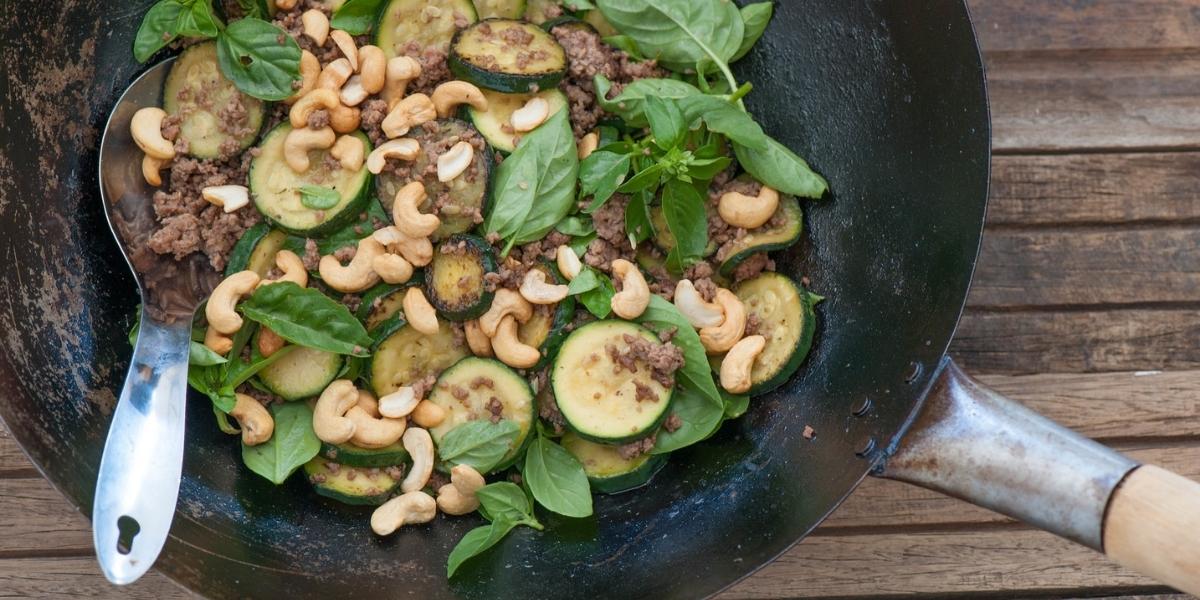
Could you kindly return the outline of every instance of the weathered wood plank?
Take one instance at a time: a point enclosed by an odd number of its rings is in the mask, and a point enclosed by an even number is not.
[[[33,468],[27,458],[17,445],[4,425],[0,425],[0,477],[3,477],[6,471],[26,471]]]
[[[45,480],[34,478],[0,479],[0,537],[0,554],[12,555],[24,552],[34,552],[50,550],[86,552],[92,544],[89,522],[77,511]]]
[[[1200,0],[1116,0],[1093,2],[1081,2],[1077,0],[970,0],[969,5],[984,52],[1041,49],[1152,48],[1195,47],[1200,39]]]
[[[0,598],[56,599],[69,598],[91,598],[144,600],[171,600],[195,597],[174,584],[163,575],[152,571],[133,584],[117,588],[107,583],[93,557],[69,557],[65,558],[29,558],[0,560]]]

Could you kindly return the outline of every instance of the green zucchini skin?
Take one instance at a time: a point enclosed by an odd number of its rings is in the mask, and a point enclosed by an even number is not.
[[[288,354],[260,371],[256,375],[258,381],[272,393],[287,401],[301,400],[317,396],[336,378],[344,363],[342,356],[305,347],[297,347]],[[253,352],[257,353],[260,330],[256,331],[252,340]]]
[[[476,9],[471,0],[389,0],[381,11],[379,23],[375,32],[375,44],[383,50],[388,59],[406,54],[405,45],[415,44],[418,51],[431,48],[443,52],[447,52],[457,29],[455,22],[460,18],[472,24],[478,20]],[[423,20],[423,12],[430,6],[439,9],[439,15],[429,20]]]
[[[515,150],[520,135],[503,129],[509,124],[512,113],[521,108],[527,101],[535,96],[545,99],[550,105],[550,114],[552,115],[568,106],[568,101],[564,93],[555,88],[541,90],[536,94],[509,94],[485,89],[481,90],[488,101],[488,111],[480,111],[468,105],[465,109],[465,114],[492,148],[502,153],[507,154]]]
[[[560,441],[563,447],[580,461],[588,478],[592,490],[598,493],[614,494],[632,490],[647,485],[653,477],[667,462],[668,454],[642,454],[631,460],[622,459],[615,447],[591,442],[579,437],[573,433],[567,432]],[[619,468],[613,467],[620,464]]]
[[[410,457],[400,441],[383,448],[375,449],[362,448],[349,443],[335,445],[323,442],[321,447],[320,456],[326,459],[349,467],[368,468],[379,468],[402,465]]]
[[[226,268],[223,275],[227,277],[235,273],[247,270],[251,256],[261,240],[271,231],[271,225],[261,222],[245,230],[228,255]]]
[[[791,196],[781,196],[778,210],[784,213],[786,220],[781,226],[773,228],[764,227],[747,233],[745,237],[729,242],[718,251],[718,258],[723,257],[717,273],[725,277],[731,277],[735,269],[744,261],[756,253],[776,251],[790,247],[799,241],[803,232],[803,213],[797,199]]]
[[[370,375],[371,387],[378,398],[395,391],[400,387],[410,385],[429,375],[436,376],[470,354],[464,344],[457,343],[449,322],[441,320],[439,332],[432,336],[419,333],[409,325],[403,325],[385,337],[375,337],[382,340],[375,347],[371,358]]]
[[[547,21],[539,25],[547,32],[552,32],[556,27],[565,26],[572,29],[577,29],[593,33],[597,33],[595,27],[591,24],[577,17],[569,15],[563,15]]]
[[[426,268],[425,286],[426,295],[439,314],[453,321],[465,321],[477,318],[489,309],[495,294],[486,288],[484,276],[497,271],[497,263],[493,248],[483,239],[472,235],[458,234],[449,237],[435,251],[433,260]],[[459,244],[465,248],[461,255],[442,251],[443,246]],[[466,278],[468,287],[463,289],[459,282]]]
[[[439,425],[428,430],[437,445],[452,430],[469,421],[488,418],[492,416],[487,407],[491,397],[496,397],[502,404],[501,418],[518,424],[520,432],[510,451],[492,473],[506,469],[519,459],[533,435],[534,424],[537,419],[537,403],[527,380],[499,361],[492,359],[471,356],[464,358],[442,372],[427,399],[446,410],[446,419]],[[479,377],[484,377],[493,380],[493,388],[472,387],[470,383]],[[467,395],[461,398],[454,396],[454,388]]]
[[[765,272],[757,277],[741,282],[733,290],[746,306],[748,313],[758,314],[761,322],[759,329],[761,334],[767,337],[767,346],[757,361],[751,375],[752,386],[748,392],[751,396],[763,394],[774,390],[786,383],[803,363],[810,352],[818,325],[816,317],[815,306],[824,298],[806,290],[799,283],[784,275],[772,272]],[[765,313],[761,303],[755,298],[761,295],[763,290],[769,290],[778,300],[771,305],[781,307],[786,313],[775,311]],[[799,323],[798,336],[788,329],[789,323]],[[775,368],[767,368],[768,362]],[[786,354],[782,359],[774,358]]]
[[[231,149],[234,155],[250,147],[259,136],[265,120],[265,105],[262,101],[241,92],[220,72],[215,42],[206,42],[189,47],[177,57],[168,74],[163,89],[163,107],[168,114],[181,116],[180,134],[188,143],[188,154],[196,158],[211,159],[223,156],[222,147],[231,141],[237,144]],[[246,132],[237,139],[219,129],[221,109],[237,97],[247,113]],[[201,106],[199,99],[206,100],[208,104]]]
[[[561,45],[548,33],[536,25],[522,21],[507,19],[486,19],[457,32],[451,44],[448,66],[453,76],[485,88],[508,93],[525,93],[553,88],[561,81],[566,71],[566,55]],[[503,46],[487,49],[490,57],[501,59],[500,64],[484,64],[483,55],[484,47],[492,37],[488,32],[498,29],[521,29],[533,37],[532,41],[519,47]],[[546,54],[544,64],[536,67],[522,66],[515,55],[533,46]],[[509,50],[508,55],[503,50]]]
[[[366,471],[354,467],[340,466],[335,474],[326,465],[333,462],[326,459],[321,456],[317,456],[302,467],[315,492],[319,495],[350,505],[358,505],[375,506],[383,504],[399,486],[402,480],[392,478],[385,473],[380,473],[371,478]],[[354,471],[355,476],[352,480],[347,475]],[[318,482],[318,476],[323,480]]]

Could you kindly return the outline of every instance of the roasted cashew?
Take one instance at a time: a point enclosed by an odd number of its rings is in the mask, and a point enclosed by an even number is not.
[[[293,9],[297,4],[299,0],[275,0],[274,5],[279,9],[285,11],[289,11]]]
[[[382,172],[388,158],[399,158],[403,160],[410,161],[416,158],[420,150],[420,143],[410,138],[399,138],[384,143],[376,147],[368,156],[366,160],[367,170],[376,175]]]
[[[269,357],[284,347],[286,341],[271,329],[264,325],[260,329],[257,339],[257,348],[260,355],[264,358]]]
[[[370,520],[372,531],[378,535],[383,536],[390,535],[404,525],[427,523],[436,518],[437,508],[435,499],[422,491],[412,491],[391,499],[374,510]]]
[[[439,181],[445,183],[453,180],[467,170],[474,160],[474,148],[469,142],[460,141],[437,158],[437,173]]]
[[[310,168],[311,164],[308,151],[331,148],[335,142],[336,136],[333,129],[327,127],[316,130],[305,128],[299,128],[291,130],[285,139],[283,152],[285,161],[292,170],[297,173],[304,173]]]
[[[241,439],[246,446],[253,446],[266,442],[272,437],[274,429],[274,423],[272,415],[259,401],[250,396],[240,393],[235,393],[236,400],[235,407],[227,413],[237,420],[241,429]]]
[[[322,256],[318,266],[318,271],[325,284],[340,292],[347,293],[356,293],[367,289],[379,282],[380,278],[373,267],[375,257],[382,255],[386,252],[385,248],[371,236],[359,240],[355,255],[347,265],[343,266],[337,258],[331,255]]]
[[[521,369],[532,368],[541,358],[540,351],[536,348],[525,344],[518,338],[518,325],[516,320],[511,314],[502,319],[496,332],[491,341],[493,350],[497,359],[511,367]]]
[[[699,330],[700,340],[709,354],[717,354],[728,351],[743,337],[747,317],[745,306],[735,294],[727,289],[722,288],[717,291],[714,302],[722,308],[725,318],[720,326],[703,328]]]
[[[210,203],[223,208],[224,213],[231,213],[248,205],[250,201],[248,188],[240,185],[222,185],[202,188],[201,192],[202,198]]]
[[[428,400],[421,400],[411,414],[410,417],[413,422],[420,427],[429,428],[436,427],[445,421],[446,411],[441,406]]]
[[[469,348],[474,355],[480,357],[493,357],[490,337],[484,333],[479,324],[478,320],[470,320],[463,323],[465,336]]]
[[[381,127],[385,135],[390,139],[405,135],[412,128],[435,119],[437,115],[435,107],[429,97],[425,94],[417,93],[406,97],[399,101],[390,111],[382,122]]]
[[[359,72],[363,89],[369,94],[376,94],[383,90],[386,83],[387,58],[384,52],[380,47],[372,45],[365,45],[358,49],[359,65]]]
[[[275,265],[283,273],[278,279],[264,279],[259,282],[258,287],[271,284],[286,281],[294,282],[298,287],[307,287],[308,279],[308,272],[304,265],[303,260],[293,252],[289,250],[279,250],[275,256]]]
[[[169,161],[155,158],[149,155],[144,155],[142,162],[142,171],[143,177],[148,184],[154,187],[160,187],[163,183],[160,171],[166,167]]]
[[[433,234],[441,226],[441,220],[437,215],[420,212],[419,207],[427,199],[427,195],[424,184],[420,181],[413,181],[400,188],[395,195],[392,205],[392,215],[395,226],[402,235],[411,238],[425,238]]]
[[[722,360],[720,368],[720,382],[723,388],[731,393],[738,394],[747,392],[751,387],[751,376],[753,364],[758,356],[765,349],[765,338],[760,335],[752,335],[744,338],[737,342],[726,354]]]
[[[439,327],[436,311],[426,298],[421,288],[413,286],[407,289],[402,303],[405,318],[408,324],[421,333],[428,335],[434,335],[438,333]]]
[[[722,195],[718,204],[718,213],[725,222],[736,227],[747,229],[754,229],[760,227],[769,221],[776,211],[779,204],[779,195],[777,191],[767,186],[763,185],[758,195],[753,197],[737,192],[728,192]]]
[[[374,418],[382,417],[378,410],[378,401],[372,393],[364,389],[358,390],[358,398],[355,406],[361,409]]]
[[[385,76],[385,86],[382,92],[382,97],[388,104],[389,111],[395,107],[405,96],[408,84],[420,76],[422,71],[421,64],[410,56],[398,56],[388,59]]]
[[[220,333],[227,335],[232,335],[242,328],[243,319],[236,311],[236,305],[241,298],[254,290],[260,279],[259,275],[253,271],[248,270],[235,273],[226,278],[217,285],[206,303],[205,314],[209,325]]]
[[[464,515],[479,509],[480,503],[476,497],[476,492],[487,484],[482,474],[468,464],[455,465],[451,470],[451,483],[441,486],[438,491],[437,506],[444,513],[450,515]]]
[[[414,266],[398,254],[386,253],[375,257],[372,262],[372,268],[380,277],[385,282],[389,284],[400,284],[405,283],[410,280],[414,272]]]
[[[342,104],[337,91],[319,87],[310,92],[293,104],[289,114],[290,122],[294,128],[302,128],[306,127],[311,114],[317,110],[322,109],[326,110],[329,116],[329,125],[336,133],[350,133],[357,130],[361,122],[361,111],[356,108],[348,107]]]
[[[488,103],[486,98],[478,87],[468,82],[455,80],[443,83],[437,86],[431,95],[431,99],[435,107],[439,118],[446,118],[452,115],[457,107],[462,104],[467,104],[482,112],[488,110]]]
[[[339,58],[327,64],[321,71],[315,85],[315,89],[327,89],[338,93],[354,74],[354,69],[349,60],[345,58]]]
[[[573,280],[582,271],[582,264],[578,256],[570,246],[562,245],[556,249],[556,265],[563,276],[569,281]]]
[[[705,301],[696,289],[690,280],[684,279],[677,283],[673,297],[675,306],[679,311],[689,322],[695,328],[715,327],[722,324],[725,318],[724,313],[720,305]]]
[[[543,123],[550,115],[550,105],[544,98],[538,97],[533,97],[521,108],[514,111],[510,117],[510,125],[515,132],[522,133],[531,131]]]
[[[329,34],[330,26],[330,22],[328,18],[323,12],[318,9],[310,9],[301,14],[302,31],[303,35],[308,36],[318,46],[324,46]]]
[[[365,146],[361,139],[353,135],[340,135],[330,150],[330,155],[339,161],[343,170],[356,172],[362,168],[365,160]]]
[[[314,407],[313,430],[319,439],[330,444],[338,444],[347,442],[354,436],[356,425],[345,415],[358,404],[358,391],[352,381],[343,379],[332,382],[320,395]]]
[[[144,107],[135,112],[130,122],[130,133],[137,146],[147,155],[160,160],[169,160],[175,157],[176,152],[173,143],[163,137],[161,129],[163,120],[167,117],[167,113],[162,109],[157,107]]]
[[[214,352],[222,356],[226,355],[232,350],[233,342],[231,337],[221,333],[211,326],[206,328],[204,341],[204,345]]]
[[[395,419],[402,419],[408,417],[415,409],[421,400],[415,393],[414,387],[404,386],[391,393],[383,396],[378,399],[377,405],[379,413],[384,417]]]
[[[505,288],[496,290],[492,304],[489,309],[477,320],[481,329],[488,337],[495,338],[502,319],[508,316],[513,316],[517,321],[524,323],[532,317],[533,311],[532,304],[518,292]]]
[[[349,442],[363,448],[373,449],[385,447],[394,443],[400,439],[407,427],[406,419],[395,419],[383,417],[377,418],[373,417],[367,412],[356,405],[347,411],[346,416],[355,426],[354,433]]]
[[[358,72],[359,62],[359,55],[357,46],[350,34],[342,30],[332,30],[329,35],[344,56],[349,62],[355,72]]]
[[[291,104],[297,101],[315,88],[322,71],[319,61],[312,53],[307,50],[302,50],[299,69],[301,77],[301,84],[294,94],[282,101],[286,104]]]
[[[339,92],[339,97],[342,103],[348,106],[357,106],[367,99],[369,95],[362,85],[362,81],[360,75],[354,75],[348,79]]]
[[[555,284],[547,284],[545,271],[537,269],[531,269],[526,272],[519,289],[520,295],[533,304],[546,305],[558,303],[567,297],[569,290],[567,285]]]
[[[422,489],[427,483],[432,472],[434,460],[434,447],[431,437],[427,430],[419,428],[409,428],[403,435],[403,446],[412,459],[412,465],[401,485],[402,492],[410,492]]]
[[[613,296],[610,303],[613,312],[623,319],[632,320],[640,316],[648,306],[650,294],[648,285],[638,267],[625,259],[614,259],[611,266],[614,277],[620,277],[622,284],[622,289]]]
[[[416,267],[422,267],[429,264],[433,257],[433,246],[428,237],[413,238],[405,235],[395,226],[387,226],[373,232],[372,236],[375,240],[387,247],[389,251],[399,252],[403,258]]]
[[[595,132],[590,132],[580,139],[577,145],[577,153],[578,159],[582,161],[592,154],[598,148],[599,142],[599,135]]]

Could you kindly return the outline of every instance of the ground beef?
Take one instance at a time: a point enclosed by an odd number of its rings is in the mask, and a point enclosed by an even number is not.
[[[719,287],[711,278],[701,278],[693,281],[693,285],[697,291],[705,301],[712,302]]]
[[[283,399],[273,394],[261,390],[247,383],[244,383],[235,390],[238,393],[244,394],[253,398],[265,406],[283,403]]]
[[[490,378],[482,376],[476,376],[468,385],[471,390],[475,390],[482,388],[495,389],[495,382]]]
[[[399,54],[409,56],[417,60],[421,67],[421,75],[409,84],[408,93],[420,93],[431,94],[438,84],[450,80],[451,76],[447,63],[447,52],[439,47],[423,47],[420,42],[414,40],[409,42],[399,49]]]
[[[388,114],[388,104],[385,100],[377,98],[366,100],[361,106],[361,128],[368,136],[374,146],[378,146],[389,140],[383,132],[381,126],[382,122]]]
[[[677,431],[683,424],[682,420],[676,413],[671,413],[663,423],[663,429],[670,433]]]
[[[604,112],[595,99],[593,80],[596,74],[602,74],[619,86],[636,79],[665,76],[666,72],[658,68],[654,60],[641,62],[634,61],[626,54],[603,43],[599,35],[587,29],[564,26],[557,26],[551,32],[566,52],[568,69],[560,87],[567,97],[570,109],[570,116],[576,137],[582,137],[595,128]]]
[[[653,448],[656,442],[656,436],[652,435],[649,437],[638,440],[617,447],[617,451],[622,458],[626,460],[630,460],[648,452]]]
[[[744,327],[744,336],[751,336],[759,333],[759,328],[762,324],[761,319],[757,313],[752,312],[748,312],[746,323]]]
[[[755,253],[738,265],[733,271],[732,276],[735,283],[750,279],[757,276],[764,271],[772,271],[776,268],[774,262],[766,253]]]
[[[312,112],[310,114],[307,121],[307,127],[310,129],[322,129],[330,125],[330,116],[327,110],[320,109]]]
[[[362,301],[362,296],[355,294],[344,294],[341,298],[341,303],[352,313],[357,312],[361,305]]]
[[[454,385],[449,385],[448,389],[452,396],[457,400],[461,402],[465,401],[469,396],[469,392],[465,389],[460,386]]]
[[[672,343],[656,344],[639,336],[624,334],[622,338],[627,347],[622,349],[611,343],[606,345],[605,350],[614,363],[614,375],[626,370],[636,374],[639,364],[648,366],[655,381],[667,388],[674,387],[674,373],[683,366],[684,359],[682,351]],[[642,393],[639,389],[638,393],[640,401]]]
[[[353,259],[357,252],[357,247],[353,245],[348,245],[337,249],[331,255],[340,262],[345,263]]]
[[[445,485],[451,483],[449,477],[445,474],[435,469],[432,471],[428,481],[426,487],[433,490],[438,490]]]
[[[317,271],[321,257],[318,244],[315,239],[306,238],[305,243],[303,256],[301,258],[306,269],[310,271]]]
[[[406,465],[404,464],[393,466],[391,466],[384,468],[384,473],[394,480],[398,481],[403,479]]]
[[[597,238],[590,243],[587,250],[582,258],[584,264],[606,273],[611,272],[611,262],[618,258],[626,257],[629,253],[621,251],[621,249],[605,240]]]
[[[528,269],[526,265],[512,256],[508,256],[501,264],[496,272],[489,272],[484,275],[484,281],[485,289],[489,291],[494,291],[501,288],[514,289],[518,289]]]
[[[177,115],[167,115],[162,122],[160,130],[163,137],[170,141],[176,140],[179,135],[181,128],[181,123],[182,119]]]
[[[493,423],[498,423],[502,418],[502,414],[504,407],[503,403],[496,396],[491,396],[488,401],[485,407],[490,415],[489,420]]]
[[[436,382],[436,376],[432,375],[427,375],[411,384],[415,397],[420,398],[424,398],[428,392],[432,390]]]
[[[634,381],[635,389],[635,399],[639,402],[657,402],[659,398],[654,389],[636,380]]]

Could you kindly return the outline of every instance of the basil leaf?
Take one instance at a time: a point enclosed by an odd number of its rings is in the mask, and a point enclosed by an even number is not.
[[[676,241],[671,251],[676,252],[685,260],[699,258],[703,253],[708,241],[707,228],[707,214],[705,208],[705,200],[693,185],[676,180],[671,180],[665,185],[662,196],[662,209],[669,230]]]
[[[179,14],[175,27],[175,34],[184,37],[193,37],[212,38],[218,35],[219,29],[215,16],[210,5],[210,0],[185,0],[186,9]]]
[[[644,190],[649,188],[656,187],[659,183],[665,170],[665,165],[660,162],[652,165],[640,171],[616,190],[623,193],[629,193]]]
[[[650,126],[655,145],[664,150],[677,146],[687,131],[687,123],[682,112],[676,103],[664,100],[658,97],[652,96],[646,98],[645,114]]]
[[[709,181],[714,178],[717,174],[726,169],[732,163],[732,159],[725,156],[720,157],[693,159],[687,163],[687,173],[692,177],[704,181]]]
[[[594,232],[595,228],[593,222],[588,218],[577,216],[570,216],[565,218],[556,225],[555,229],[562,234],[575,237],[588,235]]]
[[[213,404],[215,409],[226,413],[234,408],[236,400],[232,393],[222,393],[223,381],[222,368],[218,366],[210,366],[208,367],[190,367],[187,374],[189,386],[208,397]]]
[[[348,0],[334,12],[331,22],[331,28],[343,30],[352,35],[361,35],[370,33],[378,19],[384,0]]]
[[[664,429],[659,431],[651,454],[661,454],[681,449],[706,439],[720,426],[725,415],[725,406],[722,401],[715,404],[699,392],[689,386],[680,386],[673,396],[671,410],[680,420],[680,427],[672,433]]]
[[[273,101],[283,100],[295,93],[291,83],[300,79],[299,66],[301,51],[296,41],[275,25],[260,19],[244,18],[230,24],[217,38],[218,61],[222,72],[241,91],[256,98]]]
[[[596,91],[596,100],[604,110],[620,117],[631,127],[645,127],[649,125],[645,117],[645,98],[650,97],[657,97],[665,100],[682,98],[703,93],[697,88],[686,82],[670,79],[649,78],[636,80],[625,86],[616,97],[608,100],[608,93],[613,85],[603,74],[597,74],[593,80]]]
[[[606,19],[620,32],[631,37],[645,54],[658,60],[660,64],[672,70],[681,71],[710,64],[722,65],[735,55],[741,45],[744,34],[744,23],[736,5],[728,0],[598,0],[598,7]]]
[[[480,511],[489,521],[510,521],[514,523],[527,525],[535,529],[541,530],[544,526],[534,517],[532,503],[522,488],[511,482],[503,481],[486,485],[475,492],[480,504]]]
[[[228,359],[218,354],[201,343],[195,341],[191,341],[189,351],[189,365],[196,366],[211,366],[226,363]]]
[[[822,176],[813,171],[805,161],[773,138],[766,137],[766,149],[756,150],[737,143],[733,144],[735,154],[740,165],[757,180],[784,194],[817,199],[823,196],[828,189],[828,183]]]
[[[452,429],[443,437],[438,448],[438,453],[442,460],[455,465],[466,464],[483,473],[490,471],[511,451],[519,434],[518,424],[508,420],[502,420],[496,423],[485,420],[468,421]]]
[[[648,194],[643,192],[634,195],[626,206],[625,215],[625,225],[628,237],[632,246],[636,248],[639,243],[653,236],[653,230],[648,202]]]
[[[773,14],[773,3],[768,1],[750,4],[742,7],[740,11],[744,26],[743,40],[737,52],[730,58],[729,62],[737,61],[748,53],[762,36]]]
[[[326,296],[316,289],[302,288],[291,282],[285,281],[261,287],[239,305],[239,309],[247,318],[270,328],[281,337],[290,342],[323,351],[360,356],[368,356],[372,341],[360,322],[352,316],[345,306]]]
[[[162,0],[152,6],[143,18],[135,37],[133,48],[134,57],[140,63],[144,63],[155,53],[178,37],[176,25],[181,15],[189,9],[177,0]]]
[[[606,318],[611,312],[611,300],[615,290],[609,278],[593,268],[585,266],[577,277],[568,284],[568,294],[577,295],[579,300],[589,312],[599,318]]]
[[[507,535],[518,524],[508,521],[497,521],[490,524],[473,529],[464,536],[449,554],[447,562],[447,578],[452,577],[459,568],[465,561],[482,553],[492,547]]]
[[[623,182],[630,169],[630,157],[626,154],[617,154],[612,152],[599,150],[594,152],[581,162],[579,172],[581,196],[593,195],[593,200],[583,212],[592,213],[603,205]]]
[[[583,258],[587,252],[590,245],[598,236],[595,231],[586,235],[573,238],[569,245],[579,258]]]
[[[227,413],[222,411],[215,406],[213,408],[214,416],[220,430],[223,433],[230,435],[236,435],[241,433],[240,429],[232,424],[231,424]]]
[[[646,58],[638,47],[635,41],[630,37],[626,35],[616,35],[602,38],[603,42],[619,50],[624,52],[631,58],[639,62],[646,60]]]
[[[284,347],[267,357],[260,356],[248,363],[238,360],[229,367],[224,379],[226,388],[233,389],[244,383],[257,373],[291,353],[300,346],[294,344]]]
[[[723,409],[723,402],[714,380],[705,350],[696,331],[672,303],[653,293],[647,308],[637,320],[640,323],[650,325],[652,329],[659,330],[674,328],[676,332],[671,342],[681,349],[684,355],[684,364],[676,374],[678,381],[696,391],[715,407]]]
[[[749,114],[727,101],[718,97],[703,95],[684,98],[679,100],[679,104],[689,124],[700,118],[711,131],[722,134],[734,142],[759,151],[766,150],[768,137]]]
[[[331,208],[337,205],[341,198],[340,194],[335,190],[321,186],[309,185],[304,185],[299,190],[301,204],[309,209],[318,210],[323,210]]]
[[[139,305],[135,314],[133,324],[128,334],[128,339],[130,346],[136,346],[136,341],[140,331],[140,323],[141,305]]]
[[[582,466],[576,458],[560,446],[545,438],[539,436],[534,440],[527,451],[522,474],[537,502],[550,511],[570,517],[585,517],[591,515],[593,511],[590,486]]]
[[[594,268],[584,266],[576,277],[569,282],[568,287],[568,293],[571,295],[577,295],[597,288],[600,284],[600,275]]]
[[[312,428],[313,411],[304,402],[293,402],[275,406],[271,410],[275,425],[271,440],[255,446],[242,445],[242,460],[251,470],[276,484],[281,484],[298,468],[316,456],[320,448],[320,442]]]
[[[747,395],[736,395],[729,393],[722,389],[720,390],[721,396],[724,402],[724,420],[730,420],[735,419],[740,417],[748,410],[750,397]]]

